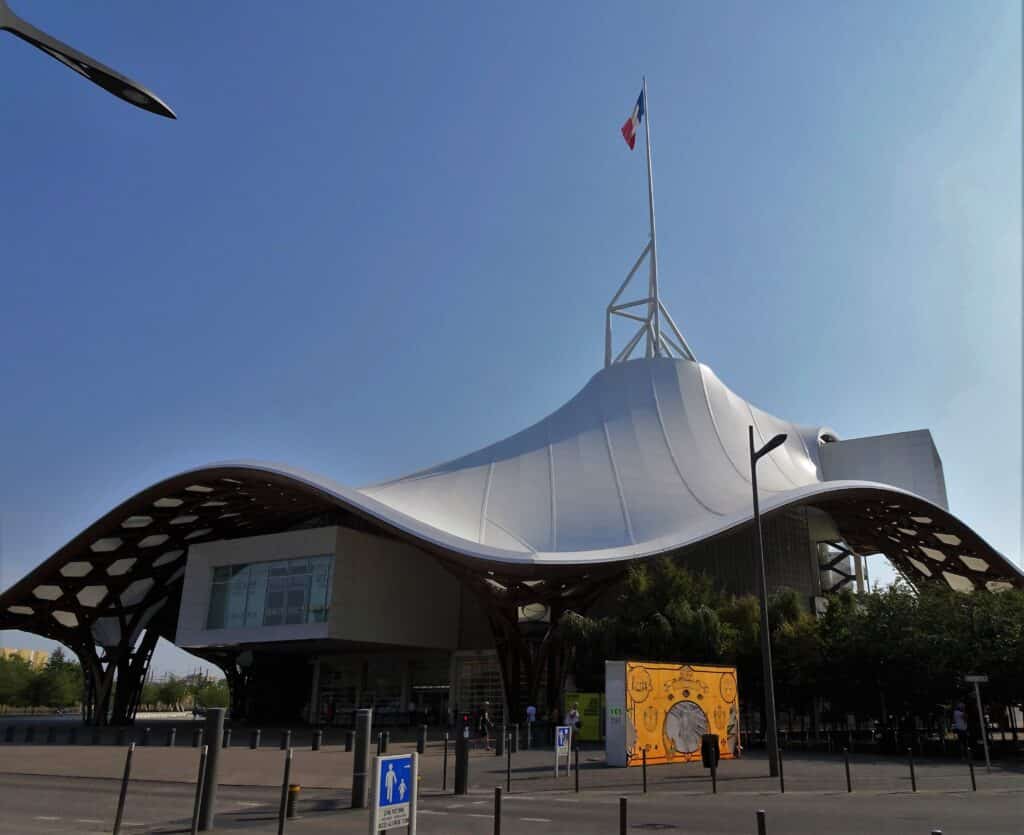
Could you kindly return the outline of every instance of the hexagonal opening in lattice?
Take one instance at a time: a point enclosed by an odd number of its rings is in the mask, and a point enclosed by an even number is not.
[[[109,576],[120,576],[128,573],[137,561],[137,558],[122,558],[112,563],[107,567],[106,572]]]
[[[196,530],[188,534],[185,538],[186,540],[190,540],[207,535],[213,530],[209,528],[205,528]]]
[[[942,575],[952,590],[960,592],[969,592],[974,590],[974,584],[969,578],[947,571],[943,571]]]
[[[946,555],[941,551],[922,545],[918,545],[919,548],[924,555],[938,562],[944,562],[946,559]]]
[[[174,518],[170,520],[170,525],[180,525],[189,524],[197,520],[199,516],[192,514],[186,514]]]
[[[932,519],[930,517],[922,516],[910,516],[911,520],[919,524],[924,525],[928,525],[932,523]]]
[[[201,507],[222,507],[227,505],[227,501],[215,500],[210,500],[201,504]]]
[[[144,528],[153,522],[153,518],[149,516],[139,515],[129,517],[122,522],[122,528],[133,529]]]
[[[178,559],[186,552],[183,550],[173,550],[165,553],[153,561],[153,567],[160,567]]]
[[[56,610],[51,613],[53,618],[63,626],[70,628],[77,627],[79,622],[77,617],[74,613],[61,610]]]
[[[57,600],[63,595],[63,591],[59,586],[53,585],[39,585],[33,591],[33,595],[37,598],[43,600]]]
[[[1007,581],[991,580],[985,583],[986,588],[991,592],[995,593],[1005,591],[1013,588],[1013,584]]]
[[[982,572],[987,571],[989,567],[989,563],[983,559],[975,556],[960,554],[958,559],[969,569],[973,571]]]
[[[8,607],[8,612],[17,615],[30,615],[34,614],[34,610],[30,607],[21,605],[13,605]]]
[[[132,606],[141,602],[147,593],[151,590],[155,583],[154,578],[143,578],[133,582],[121,593],[120,598],[122,605],[127,606]]]
[[[912,557],[908,557],[908,559],[915,568],[926,577],[930,577],[933,576],[929,567],[922,562]]]
[[[958,536],[950,534],[936,532],[932,535],[937,539],[944,544],[956,546],[961,544],[961,540]]]
[[[170,537],[166,534],[152,534],[139,541],[138,546],[141,548],[147,548],[156,547],[166,542]]]
[[[197,493],[212,493],[214,489],[204,485],[194,484],[185,488],[187,491]]]
[[[170,497],[157,499],[154,503],[154,507],[161,508],[176,508],[181,506],[185,502],[182,499]]]
[[[70,561],[60,568],[60,572],[62,576],[73,578],[78,578],[86,576],[93,568],[92,562],[84,561]]]
[[[122,539],[115,537],[102,538],[96,541],[90,546],[90,550],[96,553],[105,553],[114,551],[122,545]]]
[[[898,530],[903,534],[910,536],[916,536],[918,532],[914,529],[899,527]]]
[[[90,585],[84,587],[76,593],[76,597],[81,605],[89,607],[95,607],[107,596],[108,590],[106,586],[100,585]]]

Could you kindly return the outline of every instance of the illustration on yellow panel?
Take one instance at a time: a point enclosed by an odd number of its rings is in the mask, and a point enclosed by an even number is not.
[[[646,749],[648,764],[692,761],[701,759],[701,738],[705,733],[718,735],[721,759],[736,757],[739,739],[738,687],[735,667],[625,662],[626,689],[625,698],[627,765],[639,765]]]

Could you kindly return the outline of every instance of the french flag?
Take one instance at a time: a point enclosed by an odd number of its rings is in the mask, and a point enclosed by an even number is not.
[[[622,126],[621,132],[630,149],[634,149],[638,130],[645,112],[644,92],[642,90],[630,116]]]

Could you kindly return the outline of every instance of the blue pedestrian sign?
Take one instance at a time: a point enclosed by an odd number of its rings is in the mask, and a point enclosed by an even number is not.
[[[407,754],[377,757],[373,783],[373,807],[371,817],[371,833],[375,833],[401,827],[407,827],[412,834],[415,830],[417,766],[415,754]]]
[[[555,766],[554,770],[556,778],[558,775],[560,759],[564,755],[565,761],[566,774],[568,774],[569,768],[572,733],[572,727],[568,725],[562,725],[555,728],[556,733],[555,740]]]

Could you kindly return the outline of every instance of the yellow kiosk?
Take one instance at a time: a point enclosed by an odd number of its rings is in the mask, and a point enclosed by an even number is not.
[[[721,760],[736,758],[740,736],[737,673],[735,667],[620,661],[606,661],[606,756],[608,764],[614,766],[632,766],[641,764],[644,750],[648,764],[686,762],[701,759],[701,739],[704,734],[718,735]]]

